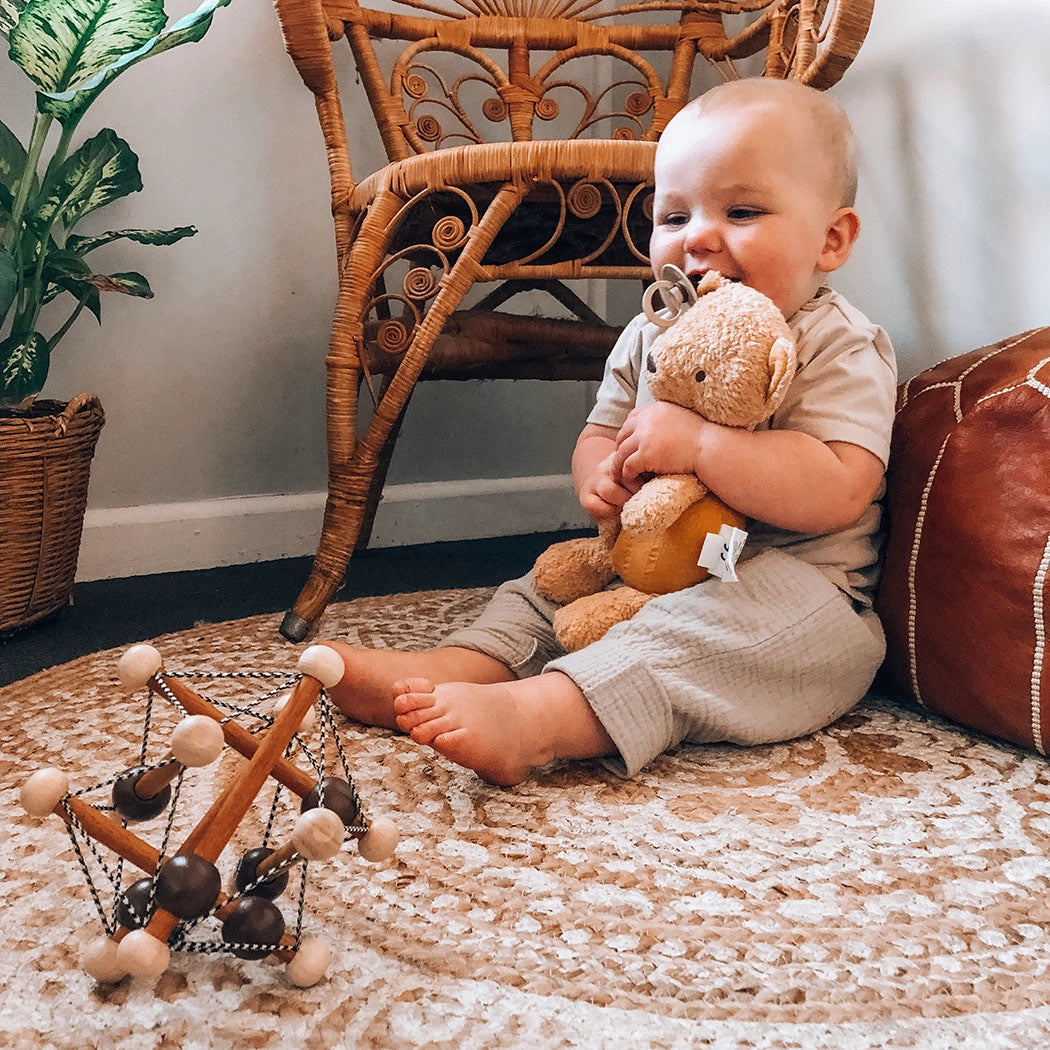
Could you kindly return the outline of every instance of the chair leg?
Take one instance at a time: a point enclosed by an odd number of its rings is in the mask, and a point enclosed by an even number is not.
[[[375,471],[372,476],[367,495],[362,522],[353,553],[366,549],[370,541],[377,511],[380,503],[395,445],[406,414],[411,395],[411,390],[380,453]]]
[[[342,583],[365,522],[373,485],[385,455],[387,459],[409,398],[439,333],[470,287],[485,252],[521,198],[521,190],[508,184],[498,192],[472,231],[457,260],[442,279],[438,293],[417,328],[397,370],[385,390],[362,437],[347,445],[347,430],[356,433],[356,394],[367,292],[373,286],[378,263],[365,274],[353,259],[350,273],[344,278],[334,320],[327,403],[329,455],[329,490],[320,542],[309,579],[281,626],[281,633],[292,642],[304,640]],[[367,243],[369,230],[389,231],[393,221],[388,200],[378,200],[358,236]],[[347,373],[353,376],[353,405],[345,393]],[[337,353],[337,347],[352,345],[350,353]]]

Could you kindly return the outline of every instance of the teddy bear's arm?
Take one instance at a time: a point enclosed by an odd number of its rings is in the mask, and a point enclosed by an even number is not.
[[[626,531],[634,533],[651,532],[668,527],[691,505],[701,499],[709,490],[692,474],[677,475],[663,475],[646,482],[641,489],[626,502],[621,512],[621,524]]]

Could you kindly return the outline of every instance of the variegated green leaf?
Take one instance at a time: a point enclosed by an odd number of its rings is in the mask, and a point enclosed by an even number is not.
[[[29,0],[10,36],[10,56],[44,92],[64,91],[93,76],[127,53],[135,50],[158,33],[167,20],[160,0]]]
[[[48,302],[61,292],[70,288],[70,280],[78,281],[91,274],[91,267],[75,252],[61,249],[51,240],[49,249],[46,254],[42,274],[42,279],[45,290],[41,302]]]
[[[71,235],[66,242],[66,248],[83,255],[101,246],[120,239],[126,239],[134,242],[151,245],[171,245],[184,238],[197,234],[197,227],[189,226],[162,230],[130,229],[111,231],[92,236]]]
[[[110,129],[104,129],[67,158],[59,172],[55,185],[38,211],[40,224],[49,228],[60,220],[68,230],[87,213],[128,194],[142,189],[137,157],[127,144]]]
[[[25,0],[0,0],[0,34],[7,38],[18,20],[20,12],[25,5]]]
[[[206,0],[198,9],[174,23],[171,27],[153,37],[137,48],[118,56],[114,55],[110,63],[87,79],[77,79],[61,87],[47,87],[38,94],[38,108],[66,124],[77,119],[105,87],[123,71],[150,56],[162,53],[182,44],[196,42],[204,36],[211,24],[214,12],[219,7],[228,5],[231,0]],[[63,4],[70,0],[54,0]],[[127,3],[132,0],[112,0]],[[51,0],[34,0],[41,3]]]
[[[6,187],[12,187],[21,176],[25,167],[26,157],[26,151],[21,142],[1,120],[0,122],[0,181]]]
[[[11,254],[4,248],[0,246],[0,325],[6,316],[15,298],[18,288],[18,276],[16,263]]]
[[[0,374],[0,401],[19,402],[39,392],[46,379],[50,362],[50,354],[46,338],[40,332],[12,334],[0,343],[0,360],[2,367]]]

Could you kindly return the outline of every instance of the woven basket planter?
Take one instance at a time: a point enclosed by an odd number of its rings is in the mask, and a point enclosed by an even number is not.
[[[90,465],[105,416],[97,396],[84,394],[64,405],[57,402],[36,402],[30,414],[0,417],[0,633],[26,626],[57,611],[69,602],[75,574],[87,497]]]

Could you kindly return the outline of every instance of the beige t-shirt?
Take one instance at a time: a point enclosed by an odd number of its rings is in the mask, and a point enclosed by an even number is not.
[[[886,333],[831,289],[824,287],[787,322],[797,343],[798,367],[785,399],[769,422],[759,427],[802,431],[824,442],[837,441],[853,443],[875,454],[885,466],[888,462],[897,380],[894,352]],[[878,570],[883,483],[876,498],[855,523],[833,534],[806,534],[775,528],[753,519],[748,525],[749,537],[741,559],[752,557],[764,549],[776,547],[815,565],[837,586],[864,605],[870,605]],[[632,408],[653,401],[642,362],[659,329],[641,313],[629,323],[610,354],[589,423],[619,428]]]

